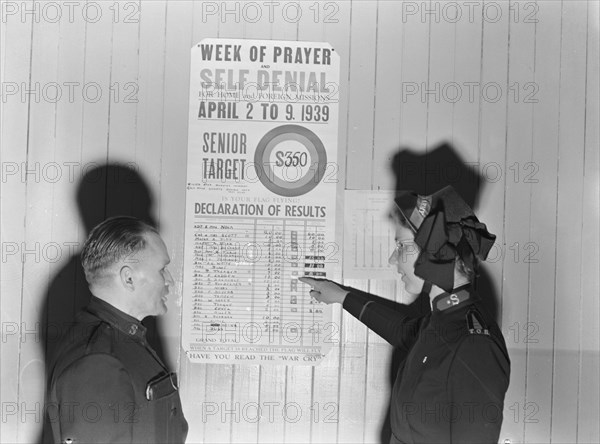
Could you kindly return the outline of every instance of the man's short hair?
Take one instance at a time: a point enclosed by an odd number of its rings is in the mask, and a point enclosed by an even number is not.
[[[144,249],[146,245],[146,234],[152,232],[158,234],[157,230],[150,225],[134,217],[118,216],[107,219],[93,228],[84,244],[81,254],[81,261],[88,284],[97,282],[106,276],[111,266],[119,261]]]

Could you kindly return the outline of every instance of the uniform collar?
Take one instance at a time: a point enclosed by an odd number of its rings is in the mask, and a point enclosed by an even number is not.
[[[124,333],[128,336],[137,338],[145,342],[146,329],[139,320],[123,312],[107,302],[92,295],[87,310],[120,331]]]
[[[473,302],[474,296],[471,285],[469,284],[454,289],[451,293],[444,292],[434,298],[432,302],[432,312],[437,313],[444,312],[453,308],[459,306],[466,306],[465,302]]]

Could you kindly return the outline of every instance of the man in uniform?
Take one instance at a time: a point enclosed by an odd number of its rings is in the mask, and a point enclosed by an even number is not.
[[[140,323],[145,317],[161,315],[167,312],[166,301],[173,280],[167,268],[170,259],[165,245],[156,229],[137,219],[128,217],[114,217],[103,222],[92,230],[82,249],[82,263],[92,296],[90,303],[78,316],[76,323],[62,343],[51,373],[49,400],[54,412],[49,411],[54,441],[64,443],[116,442],[123,443],[184,443],[188,427],[181,408],[176,375],[170,372],[146,340],[146,328]]]

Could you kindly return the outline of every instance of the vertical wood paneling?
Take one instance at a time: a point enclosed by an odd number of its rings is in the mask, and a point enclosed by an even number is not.
[[[109,99],[108,155],[109,161],[125,159],[135,159],[136,141],[136,118],[137,110],[136,101],[127,98],[133,89],[129,86],[139,86],[138,79],[139,55],[139,20],[125,20],[123,4],[114,4],[110,6],[113,15],[115,10],[119,11],[119,19],[113,23],[111,57],[110,61],[111,65],[109,83],[104,87]],[[109,214],[113,214],[115,203],[109,199],[120,185],[118,181],[108,180],[107,189],[108,194],[107,209]],[[104,15],[109,16],[108,4],[104,4]],[[129,196],[129,201],[133,200],[133,196]]]
[[[0,29],[0,57],[1,61],[0,66],[0,81],[3,82],[5,81],[5,73],[6,61],[11,59],[6,59],[6,48],[7,28],[6,24],[9,20],[3,20],[3,25]],[[4,90],[3,93],[4,95]]]
[[[176,283],[181,282],[182,256],[181,246],[173,243],[173,237],[166,238],[183,223],[182,205],[178,207],[179,211],[166,215],[160,211],[170,205],[170,196],[181,183],[173,184],[170,180],[177,181],[184,175],[185,166],[184,153],[174,147],[167,147],[165,154],[163,150],[164,124],[166,24],[167,5],[163,2],[141,2],[137,9],[128,7],[132,20],[139,19],[139,35],[132,35],[139,48],[139,59],[137,69],[137,79],[130,78],[128,87],[123,87],[124,93],[131,94],[134,86],[137,88],[134,103],[124,103],[125,108],[134,107],[138,110],[135,119],[135,142],[134,153],[128,158],[133,160],[142,180],[148,185],[151,202],[146,202],[144,198],[132,199],[133,214],[146,214],[157,222],[166,244],[171,260],[169,270],[174,277]],[[159,346],[158,350],[170,368],[180,372],[180,359],[181,289],[177,284],[169,289],[167,313],[150,325],[149,334],[157,335],[159,339],[153,339],[153,343]],[[168,176],[169,180],[162,181],[163,157],[171,158],[178,169]],[[135,23],[129,23],[130,28],[136,30]],[[174,236],[176,242],[181,242],[178,236]],[[138,9],[140,14],[134,14]]]
[[[413,15],[413,6],[420,10],[419,5],[423,7],[429,6],[427,2],[413,3],[410,7],[402,7],[402,30],[401,99],[401,109],[400,146],[416,150],[424,150],[426,144],[427,106],[421,95],[421,89],[429,77],[428,71],[429,67],[429,35],[430,25],[428,21],[421,19],[420,11]]]
[[[205,372],[206,376],[206,381],[204,390],[203,407],[205,414],[202,415],[202,421],[204,425],[204,435],[201,442],[225,443],[230,442],[231,428],[231,420],[232,416],[235,411],[232,405],[234,400],[232,394],[233,388],[232,384],[234,368],[236,368],[232,365],[207,364]]]
[[[161,223],[161,233],[169,250],[172,262],[170,269],[177,286],[177,293],[181,295],[183,268],[183,254],[185,199],[182,197],[185,189],[185,167],[187,160],[187,140],[190,63],[190,51],[193,44],[193,28],[197,22],[196,3],[186,1],[165,2],[164,86],[162,91],[164,112],[162,119],[160,190],[161,195],[159,212]],[[188,442],[202,442],[205,423],[203,419],[206,384],[206,366],[193,367],[183,354],[180,359],[181,385],[181,396],[189,426]],[[177,330],[179,336],[182,328],[176,325],[172,327]],[[202,25],[198,25],[198,29],[202,29]],[[181,350],[178,343],[177,350]]]
[[[452,109],[453,119],[451,143],[461,157],[467,162],[477,164],[479,160],[478,155],[478,139],[480,122],[479,118],[480,104],[477,94],[470,94],[469,87],[474,82],[479,84],[481,73],[482,30],[482,14],[473,14],[472,19],[463,19],[457,22],[455,32],[455,42],[453,67],[454,73],[454,80],[460,89],[460,97],[456,99],[450,86],[447,90],[447,99],[454,103]],[[475,167],[476,171],[480,171],[480,167]]]
[[[426,145],[428,151],[443,142],[447,142],[452,134],[452,117],[453,105],[449,99],[450,95],[447,85],[453,82],[455,57],[456,27],[449,19],[449,13],[443,7],[444,3],[439,1],[432,1],[428,6],[434,11],[440,11],[439,15],[430,16],[428,21],[431,23],[429,48],[428,75],[425,83],[421,88],[422,100],[424,93],[427,106],[427,140]],[[441,171],[435,173],[438,182],[442,176]],[[436,165],[434,171],[444,168],[444,165]],[[439,23],[435,19],[441,16]]]
[[[240,390],[242,394],[247,393],[250,397],[240,397],[240,401],[243,407],[254,400],[261,406],[261,390],[270,391],[271,385],[265,381],[266,388],[263,388],[262,370],[248,372],[244,371],[238,371],[239,365],[223,364],[206,364],[206,384],[207,390],[206,401],[218,404],[220,409],[232,409],[232,403],[237,401],[240,395],[235,391]],[[243,38],[248,24],[244,17],[244,10],[242,2],[219,3],[219,17],[217,34],[219,38]],[[205,441],[229,442],[234,429],[236,436],[239,436],[238,423],[231,421],[231,417],[223,416],[219,414],[212,417],[208,417],[205,425],[204,436]],[[256,439],[260,439],[260,422],[263,420],[259,417],[255,423],[241,419],[242,429],[247,427],[249,435],[255,436],[251,433],[256,430]],[[270,26],[254,28],[256,32],[262,32],[265,39],[269,36]],[[245,384],[258,390],[253,392],[246,392],[242,389]],[[249,414],[253,414],[252,410],[248,410]]]
[[[315,418],[313,411],[313,367],[305,366],[287,366],[286,373],[286,384],[283,405],[284,412],[283,421],[284,428],[283,441],[289,443],[310,442],[312,422]],[[291,38],[301,41],[326,41],[323,34],[323,24],[318,15],[321,5],[311,5],[305,4],[302,9],[302,15],[297,18],[296,8],[292,8],[288,17],[283,20],[279,20],[277,26],[271,26],[271,37],[276,40]]]
[[[81,145],[84,99],[83,94],[85,45],[80,44],[85,35],[85,22],[81,20],[63,21],[58,23],[60,39],[58,43],[57,70],[56,82],[61,86],[62,95],[56,104],[55,147],[53,162],[59,165],[60,177],[53,185],[53,195],[51,220],[52,242],[60,246],[60,260],[52,264],[48,284],[41,290],[45,292],[39,304],[46,309],[42,311],[41,328],[47,327],[47,332],[41,338],[46,340],[44,353],[45,363],[48,365],[60,337],[67,329],[68,323],[74,319],[76,309],[73,296],[76,285],[76,275],[74,267],[69,266],[72,256],[79,248],[84,239],[80,239],[80,222],[75,196],[75,189],[82,176],[81,153]],[[62,301],[56,300],[54,288],[61,288],[64,293]],[[70,97],[65,85],[73,84],[73,92]]]
[[[572,215],[580,219],[583,211],[583,190],[582,175],[584,171],[585,113],[586,61],[586,4],[582,2],[563,2],[562,7],[560,86],[559,132],[558,137],[559,145],[556,262],[555,295],[555,322],[553,367],[552,440],[559,442],[575,442],[577,435],[577,410],[570,407],[577,405],[579,374],[573,370],[579,365],[579,329],[574,327],[578,325],[581,302],[581,281],[580,277],[582,261],[581,253],[582,241],[581,221],[574,223]]]
[[[600,441],[600,426],[596,420],[600,415],[600,360],[598,352],[600,348],[600,332],[598,316],[600,309],[598,294],[600,275],[600,259],[598,249],[600,242],[600,204],[600,181],[598,175],[600,170],[599,149],[600,143],[599,126],[600,116],[598,99],[600,92],[598,76],[600,55],[598,36],[598,25],[600,17],[598,3],[588,3],[587,38],[586,107],[583,194],[583,201],[581,293],[582,297],[580,316],[579,379],[577,416],[578,420],[577,437],[578,442],[590,442]]]
[[[79,152],[80,174],[76,186],[81,187],[85,182],[90,183],[90,177],[84,176],[91,170],[105,163],[107,158],[108,130],[108,114],[109,92],[106,88],[109,82],[112,30],[111,19],[106,17],[94,23],[78,18],[79,35],[77,39],[83,47],[83,66],[81,92],[82,100],[80,122]],[[101,221],[106,216],[106,189],[98,183],[98,186],[93,186],[93,194],[89,191],[85,197],[97,204],[87,205],[86,214],[82,213],[83,209],[78,206],[79,213],[77,236],[78,246],[80,251],[91,227],[84,226],[92,221]],[[74,292],[72,296],[73,304],[69,313],[62,316],[72,322],[76,313],[86,301],[86,297],[89,293],[87,283],[82,273],[75,273]],[[49,307],[49,318],[55,315],[50,311],[56,308],[50,302]],[[76,199],[76,190],[73,190],[68,199]],[[91,182],[102,180],[97,176],[92,176]],[[80,267],[75,256],[74,268]]]
[[[503,8],[499,11],[500,19],[491,23],[482,4],[481,12],[482,18],[481,23],[482,29],[481,72],[476,94],[479,104],[480,115],[479,126],[479,161],[482,176],[489,183],[480,191],[478,217],[485,222],[489,230],[497,235],[495,248],[491,250],[487,266],[494,287],[500,296],[498,303],[499,323],[502,328],[505,324],[504,317],[503,266],[505,252],[508,245],[504,229],[505,194],[504,185],[504,174],[505,168],[507,119],[506,96],[502,95],[496,102],[489,101],[484,91],[487,85],[497,85],[505,92],[508,82],[508,62],[509,38],[508,5],[503,3]],[[515,422],[504,421],[501,438],[514,440],[516,442],[522,442],[522,429]],[[513,390],[515,372],[511,369],[511,382],[505,400],[505,418],[510,412],[507,408],[521,396],[519,390]],[[513,367],[515,358],[511,345],[507,342]],[[517,380],[523,375],[515,375]],[[519,298],[521,291],[514,297]],[[508,294],[508,299],[514,296]]]
[[[548,2],[539,10],[538,21],[535,25],[535,71],[534,86],[539,87],[533,107],[531,166],[538,171],[530,178],[524,177],[535,170],[519,168],[521,181],[531,181],[531,211],[530,230],[531,241],[540,248],[533,256],[530,263],[529,312],[528,318],[512,319],[505,323],[508,328],[506,339],[512,343],[520,342],[526,347],[527,357],[526,391],[523,405],[512,406],[506,420],[522,422],[525,428],[525,441],[551,442],[551,411],[550,406],[552,395],[552,372],[540,370],[551,368],[554,326],[554,280],[547,277],[555,275],[555,259],[556,205],[557,185],[559,97],[555,92],[559,90],[560,60],[560,36],[561,10],[561,2]]]
[[[403,41],[402,2],[379,1],[377,5],[379,18],[377,28],[375,93],[374,132],[373,189],[392,189],[395,185],[395,178],[390,165],[393,157],[400,147],[398,145],[400,138],[400,114],[402,94],[402,61]]]
[[[2,347],[0,390],[1,390],[4,416],[0,434],[1,442],[17,442],[18,429],[21,422],[19,390],[20,384],[20,355],[22,337],[21,320],[24,293],[24,267],[21,256],[25,232],[24,222],[27,214],[26,184],[21,175],[22,168],[27,160],[29,113],[29,104],[27,100],[22,100],[20,92],[21,87],[30,88],[30,71],[32,40],[32,21],[22,21],[18,19],[8,19],[2,27],[2,85],[5,89],[2,98],[1,128],[2,140],[2,187],[1,212],[2,270],[0,284],[0,314],[2,333]],[[15,89],[15,95],[5,95],[9,84]],[[25,7],[31,7],[31,1],[21,4]]]
[[[272,38],[273,31],[272,24],[275,20],[275,16],[271,18],[267,12],[267,11],[252,3],[243,4],[242,2],[235,2],[242,5],[240,17],[237,21],[237,27],[243,37],[251,39],[263,39],[267,40]]]
[[[481,90],[488,84],[495,84],[505,88],[507,84],[508,48],[508,23],[492,23],[482,18],[482,32],[481,75],[479,82],[479,90],[476,96],[479,101],[480,113],[479,136],[479,162],[488,185],[481,191],[479,200],[482,204],[477,216],[488,224],[488,229],[497,235],[496,246],[489,255],[496,253],[494,260],[487,265],[493,280],[494,287],[502,295],[502,279],[503,271],[502,262],[505,246],[503,221],[504,207],[504,185],[503,178],[505,158],[506,134],[506,100],[505,96],[495,103],[486,101]],[[506,16],[508,11],[504,10],[500,13]],[[488,201],[490,205],[483,204]]]
[[[548,126],[547,122],[558,122],[559,108],[559,97],[555,93],[559,86],[560,52],[555,49],[560,46],[560,34],[555,31],[560,28],[560,3],[547,4],[540,12],[536,32],[535,84],[540,87],[534,103],[532,162],[538,172],[532,180],[537,180],[531,186],[531,240],[540,248],[530,265],[529,315],[526,323],[519,319],[511,320],[507,340],[523,343],[527,351],[527,389],[523,403],[513,407],[509,419],[524,423],[526,440],[550,441],[551,437],[551,411],[550,407],[552,379],[552,372],[540,372],[539,369],[550,367],[552,362],[553,321],[554,309],[553,297],[554,291],[554,281],[544,277],[555,275],[554,242],[543,241],[553,239],[556,231],[556,221],[553,216],[556,212],[557,178],[557,156],[548,154],[558,151],[558,125]],[[521,174],[526,171],[519,169]]]
[[[373,119],[375,80],[375,70],[377,9],[374,4],[366,2],[353,2],[351,13],[351,31],[350,40],[348,98],[347,158],[346,162],[347,168],[346,189],[370,189],[372,185],[373,143]]]
[[[324,35],[326,27],[324,20],[324,4],[309,3],[304,5],[301,16],[298,18],[295,7],[289,8],[289,14],[282,14],[283,20],[279,19],[272,27],[273,37],[278,39],[277,35],[287,34],[292,35],[292,31],[295,26],[296,30],[297,40],[302,41],[321,41],[328,42]]]
[[[159,211],[162,205],[162,197],[160,180],[162,161],[162,150],[165,89],[165,56],[166,34],[166,19],[167,5],[163,2],[145,2],[140,5],[139,42],[139,56],[137,84],[138,90],[136,108],[135,162],[144,179],[152,183],[152,188],[154,192],[154,207],[150,210],[155,220],[160,220]],[[177,311],[175,305],[169,305],[169,312]],[[178,251],[174,245],[166,245],[173,252]],[[174,296],[179,294],[176,289],[172,289]],[[172,272],[181,268],[171,266]]]
[[[258,436],[258,425],[260,412],[259,408],[260,406],[258,397],[260,380],[260,365],[234,365],[233,386],[233,395],[232,400],[236,408],[239,404],[239,420],[232,422],[231,427],[231,443],[251,442],[257,440]]]
[[[506,84],[499,84],[505,97],[502,103],[506,104],[506,136],[505,159],[503,165],[503,180],[505,188],[503,272],[505,280],[503,295],[503,319],[510,319],[518,325],[527,325],[529,310],[529,298],[522,294],[523,290],[528,288],[530,265],[527,255],[530,251],[527,247],[530,241],[538,245],[539,241],[535,234],[530,238],[526,228],[530,225],[530,204],[531,190],[534,185],[523,180],[521,175],[522,169],[531,160],[532,138],[532,123],[533,105],[524,101],[519,94],[524,84],[533,81],[535,48],[535,27],[530,23],[511,20],[511,10],[506,9],[507,19],[503,24],[508,24],[509,37],[508,54],[508,78]],[[526,406],[526,381],[527,365],[526,344],[522,341],[509,341],[511,356],[511,394],[508,398],[507,407],[514,413],[515,402],[520,413]],[[505,423],[507,429],[524,439],[525,424],[519,414],[516,422],[514,417]],[[489,101],[495,92],[490,88],[488,94]]]
[[[239,9],[239,13],[233,12],[228,13],[225,11],[235,11],[234,6],[241,5],[241,2],[233,2],[229,3],[221,3],[219,10],[218,33],[219,38],[244,38],[244,28],[246,27],[246,23],[242,15],[242,8]]]
[[[86,22],[85,39],[85,56],[84,75],[85,83],[88,87],[84,101],[81,149],[82,163],[91,166],[95,163],[102,166],[108,159],[110,98],[108,88],[111,76],[112,30],[112,20],[105,15],[104,18],[95,23]],[[95,190],[99,194],[93,198],[99,205],[90,205],[88,209],[90,220],[97,221],[101,220],[105,217],[107,208],[106,191],[96,186]],[[87,288],[87,284],[82,281],[80,290]],[[104,13],[109,14],[108,7]],[[83,237],[87,236],[86,232]]]
[[[349,43],[348,104],[346,167],[346,189],[368,189],[372,188],[373,140],[374,121],[371,111],[366,117],[364,109],[374,110],[376,51],[372,49],[376,46],[377,7],[366,2],[352,2],[350,19],[351,30]],[[365,432],[365,409],[366,403],[365,376],[367,372],[367,330],[352,317],[344,313],[342,323],[342,348],[340,368],[339,419],[341,425],[338,429],[338,442],[353,442],[358,439],[363,440]],[[347,276],[345,280],[346,285],[368,288],[368,282],[349,283],[347,279],[353,277]]]
[[[41,315],[41,303],[46,285],[50,277],[50,262],[48,253],[43,254],[52,238],[51,223],[39,223],[50,219],[52,214],[53,186],[47,166],[54,161],[56,117],[56,105],[53,101],[53,92],[49,85],[57,80],[58,64],[59,24],[41,20],[33,25],[31,79],[33,92],[29,97],[31,105],[29,116],[29,135],[27,151],[27,167],[33,174],[27,174],[26,194],[28,205],[25,221],[25,246],[36,253],[26,255],[24,266],[21,321],[24,335],[21,346],[19,368],[19,400],[22,411],[33,412],[21,417],[18,440],[28,442],[35,440],[37,432],[31,424],[41,424],[41,412],[35,412],[40,399],[43,399],[45,374],[38,325]]]
[[[311,388],[311,395],[312,399],[311,410],[311,442],[315,443],[324,442],[337,442],[337,432],[340,421],[339,416],[339,395],[340,379],[339,375],[340,365],[340,338],[341,312],[339,307],[334,307],[333,314],[333,323],[336,327],[335,334],[331,350],[322,361],[320,365],[314,368],[313,373],[313,384]]]
[[[258,402],[262,409],[260,419],[258,425],[258,442],[271,443],[278,443],[284,441],[285,424],[283,413],[285,401],[286,385],[286,366],[278,365],[261,366],[260,373],[260,386]]]
[[[160,196],[157,200],[162,204],[159,210],[163,237],[170,250],[172,262],[171,271],[176,282],[181,283],[183,270],[183,237],[182,229],[184,222],[185,200],[177,197],[185,188],[185,177],[187,158],[187,139],[190,63],[190,52],[193,42],[193,27],[196,23],[195,4],[188,1],[166,1],[164,65],[163,107],[160,188]],[[198,29],[202,29],[206,25],[200,24]]]
[[[382,432],[388,409],[391,389],[390,380],[390,372],[392,364],[392,348],[384,339],[368,329],[367,336],[367,364],[365,386],[365,424],[364,443],[377,443],[382,441]],[[371,280],[370,288],[373,293],[391,300],[395,300],[395,281],[379,281]]]
[[[139,91],[139,68],[140,22],[141,16],[139,3],[116,2],[103,4],[103,16],[113,18],[111,41],[105,39],[103,43],[111,46],[109,83],[104,88],[108,96],[108,130],[107,159],[110,164],[116,163],[123,164],[131,162],[137,170],[137,130]],[[122,214],[134,214],[134,209],[141,199],[135,188],[128,186],[126,177],[112,177],[109,173],[106,179],[106,217]],[[152,196],[157,194],[156,182],[153,177],[147,185]],[[145,177],[145,172],[141,169],[140,174]],[[166,338],[165,332],[161,331],[162,337]],[[148,152],[146,156],[150,158],[152,153]],[[162,354],[160,347],[158,352]]]
[[[304,39],[299,37],[299,32],[300,24],[304,22],[304,17],[302,17],[298,20],[281,20],[276,16],[270,17],[266,11],[262,22],[262,26],[268,26],[263,23],[267,20],[271,38],[275,40],[302,40]],[[249,33],[248,28],[245,33]]]
[[[323,23],[323,40],[330,43],[340,58],[340,73],[338,89],[339,94],[338,152],[338,174],[337,179],[339,183],[337,190],[340,195],[347,187],[346,160],[347,156],[349,132],[348,128],[349,98],[350,48],[352,10],[350,1],[334,2],[335,8],[324,8],[323,20],[328,19],[328,23]],[[338,205],[336,216],[336,220],[340,221],[343,214],[343,205]],[[339,235],[336,241],[342,242],[343,225],[338,222]],[[299,38],[310,40],[310,34],[301,34]]]
[[[313,376],[312,397],[315,417],[311,429],[312,442],[337,442],[342,423],[340,393],[345,387],[342,382],[342,349],[343,345],[342,330],[346,321],[342,317],[342,311],[340,307],[335,307],[332,311],[332,326],[335,331],[333,347],[320,365],[314,368]],[[349,98],[347,93],[349,86],[351,22],[352,2],[334,2],[332,6],[322,10],[323,14],[319,16],[323,21],[323,41],[330,43],[339,56],[340,72],[338,89],[339,95],[338,151],[337,160],[338,164],[337,173],[338,184],[337,189],[338,196],[343,196],[343,191],[346,187],[346,157],[348,142],[348,120]],[[339,245],[343,245],[343,205],[338,205],[336,211],[336,241]],[[307,34],[298,34],[300,39],[311,40],[307,27],[303,27],[300,31],[304,33],[307,28]],[[324,22],[327,18],[328,23]]]
[[[289,443],[311,442],[311,426],[314,419],[312,396],[313,379],[312,381],[313,368],[309,366],[287,366],[285,402],[283,404],[284,414],[283,418],[284,424],[284,442]]]
[[[349,443],[363,440],[365,431],[364,427],[366,399],[365,395],[367,344],[367,328],[355,318],[343,311],[341,334],[341,348],[339,382],[339,418],[337,442],[344,443]],[[359,280],[345,279],[343,284],[365,291],[369,291],[368,280]]]
[[[176,66],[172,67],[173,82],[177,75],[177,82],[186,82],[184,88],[178,87],[176,83],[168,84],[169,88],[177,92],[180,100],[184,100],[187,105],[189,98],[189,93],[187,85],[189,84],[189,72],[190,52],[192,45],[196,44],[205,38],[214,36],[218,34],[218,19],[213,18],[204,7],[204,2],[194,2],[191,11],[183,1],[176,6],[168,5],[168,15],[172,14],[173,22],[167,22],[167,35],[171,30],[171,26],[179,21],[185,21],[186,15],[191,13],[193,18],[192,26],[183,33],[176,36],[172,44],[172,62],[175,66],[182,55],[187,61],[187,70],[184,77],[177,70]],[[187,439],[193,442],[201,442],[205,440],[208,418],[213,416],[216,406],[205,402],[206,394],[208,366],[204,364],[192,364],[182,352],[181,355],[181,370],[186,378],[185,386],[189,394],[187,401],[191,408],[191,416],[185,413],[191,428]],[[185,127],[186,136],[177,135],[177,142],[183,151],[187,145],[187,117],[187,108],[180,110],[180,118],[186,121]],[[178,240],[181,244],[177,251],[183,253],[183,236],[178,232],[178,228],[174,226],[173,236],[178,236]],[[181,262],[181,272],[184,267]],[[191,36],[189,43],[186,39]],[[236,372],[237,377],[241,372]],[[166,60],[166,66],[170,66]],[[178,226],[183,226],[183,222]]]

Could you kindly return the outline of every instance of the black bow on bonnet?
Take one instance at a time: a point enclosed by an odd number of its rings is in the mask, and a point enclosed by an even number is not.
[[[423,279],[436,285],[448,292],[454,290],[454,272],[456,256],[460,258],[469,269],[476,270],[479,260],[485,260],[497,236],[488,232],[485,224],[479,222],[473,211],[457,192],[450,185],[429,196],[421,196],[409,191],[399,191],[396,196],[395,203],[415,234],[415,241],[421,251],[415,265],[415,274]]]

